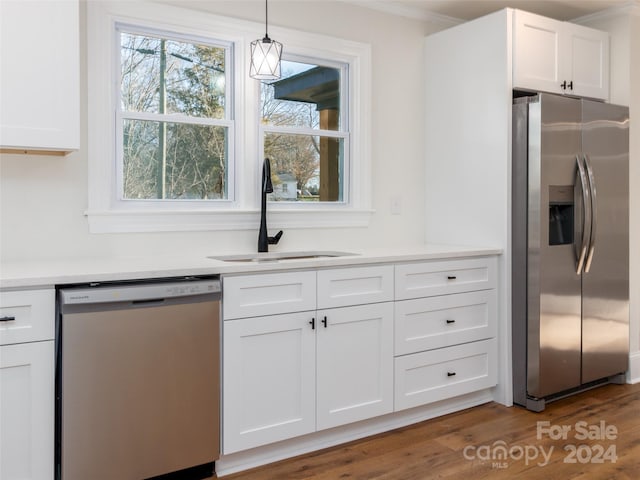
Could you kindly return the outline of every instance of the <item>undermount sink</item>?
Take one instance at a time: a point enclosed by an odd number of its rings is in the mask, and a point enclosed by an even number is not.
[[[309,259],[330,258],[348,256],[354,256],[358,254],[348,252],[330,251],[301,251],[297,252],[273,252],[257,253],[230,255],[210,256],[206,257],[211,259],[228,262],[274,262],[290,260],[302,260]]]

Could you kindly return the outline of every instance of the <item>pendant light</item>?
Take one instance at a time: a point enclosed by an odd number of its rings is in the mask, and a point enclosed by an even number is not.
[[[281,66],[282,44],[269,38],[268,33],[268,9],[267,0],[265,0],[265,34],[264,38],[253,41],[250,46],[251,52],[250,77],[259,80],[276,80],[280,78],[281,74]]]

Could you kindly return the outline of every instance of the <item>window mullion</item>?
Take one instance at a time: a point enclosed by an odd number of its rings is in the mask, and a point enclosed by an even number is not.
[[[296,127],[282,126],[284,127],[269,125],[261,125],[261,128],[264,133],[275,133],[297,135],[304,135],[319,136],[337,138],[345,138],[348,136],[348,132],[331,130],[316,129],[312,128]]]
[[[230,127],[233,125],[233,120],[192,117],[179,114],[163,114],[151,112],[142,112],[120,111],[120,116],[122,119],[133,120],[154,121],[172,123],[193,124],[217,126]]]

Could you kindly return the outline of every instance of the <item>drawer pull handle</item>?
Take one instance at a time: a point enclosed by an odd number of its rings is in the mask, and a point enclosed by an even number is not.
[[[16,319],[16,317],[14,316],[3,316],[5,317],[0,317],[0,322],[4,322],[15,321]]]
[[[447,376],[450,377],[454,376],[457,374],[454,372],[447,372]]]
[[[455,320],[453,319],[447,319],[446,322],[447,324],[451,324],[455,323]]]
[[[311,325],[312,330],[315,330],[315,318],[312,318],[311,321],[307,322]]]
[[[456,280],[457,277],[452,275],[450,275],[446,277],[448,278],[446,279],[451,280]]]
[[[322,321],[322,322],[324,326],[324,328],[327,328],[327,318],[325,315]]]

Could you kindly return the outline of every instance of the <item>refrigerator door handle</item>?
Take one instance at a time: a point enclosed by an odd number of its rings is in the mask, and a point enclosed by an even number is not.
[[[582,208],[583,214],[581,242],[577,255],[576,274],[580,275],[583,271],[583,267],[584,267],[591,235],[591,209],[592,205],[591,201],[590,190],[588,184],[587,175],[584,167],[579,155],[576,155],[577,171],[577,175],[580,179],[582,198]]]
[[[585,273],[589,272],[593,257],[595,248],[597,220],[597,198],[595,180],[590,160],[587,154],[583,154],[583,160],[586,168],[591,200],[591,228],[589,246],[584,268]]]

